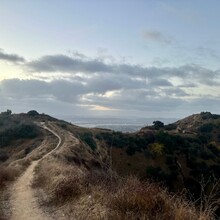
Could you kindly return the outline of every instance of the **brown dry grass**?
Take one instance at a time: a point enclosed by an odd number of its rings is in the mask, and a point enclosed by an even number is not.
[[[5,213],[5,207],[7,206],[8,200],[8,195],[6,198],[6,196],[8,192],[7,188],[10,184],[10,183],[16,179],[19,174],[19,171],[16,169],[11,167],[7,167],[1,166],[0,169],[0,220],[6,220],[7,218],[8,213]]]
[[[109,205],[112,211],[109,218],[112,219],[144,219],[177,220],[189,220],[187,219],[196,220],[201,219],[203,213],[198,212],[193,204],[187,202],[179,197],[169,195],[164,189],[160,188],[157,184],[148,182],[141,182],[135,177],[130,176],[130,177],[125,178],[123,182],[119,187],[116,193],[110,196],[109,201]],[[207,217],[203,219],[211,219],[210,216],[205,216]]]
[[[10,167],[2,167],[4,166],[0,167],[0,189],[4,187],[10,182],[14,180],[15,180],[15,179],[19,174],[18,170],[14,168]]]
[[[40,162],[40,164],[36,167],[35,172],[36,174],[33,183],[33,188],[41,188],[45,192],[47,192],[48,198],[47,202],[54,203],[62,203],[70,199],[72,199],[80,195],[84,190],[83,188],[85,183],[84,178],[84,173],[79,167],[70,165],[50,155],[50,156]]]
[[[75,198],[82,194],[84,191],[84,185],[85,183],[83,179],[83,176],[78,174],[79,173],[73,173],[70,175],[66,176],[62,178],[60,178],[53,182],[52,187],[52,199],[58,202],[64,202],[70,199]]]
[[[212,210],[208,213],[197,209],[195,205],[178,195],[171,195],[157,184],[147,181],[140,181],[137,177],[133,176],[121,177],[111,172],[111,169],[106,171],[91,165],[93,164],[88,162],[97,157],[84,146],[72,139],[70,135],[63,133],[65,141],[61,147],[54,153],[41,161],[35,170],[35,178],[33,184],[41,198],[41,203],[52,213],[54,219],[88,219],[92,220],[103,219],[116,219],[120,220],[125,219],[134,220],[138,219],[142,220],[207,220],[214,219],[212,216]]]
[[[43,188],[50,202],[54,208],[62,205],[62,212],[66,217],[66,219],[117,219],[115,220],[129,219],[133,220],[137,219],[156,220],[154,219],[167,220],[207,220],[214,219],[211,215],[196,209],[194,204],[189,202],[178,195],[171,195],[157,184],[146,181],[144,182],[140,181],[137,177],[131,176],[122,178],[110,172],[106,172],[99,170],[88,171],[82,167],[73,166],[51,156],[42,162],[36,171],[36,175],[34,185],[39,188]]]

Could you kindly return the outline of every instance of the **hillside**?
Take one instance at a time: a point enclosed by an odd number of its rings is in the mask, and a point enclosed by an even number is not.
[[[122,175],[131,173],[137,175],[141,178],[152,178],[157,181],[163,181],[169,189],[176,192],[186,188],[192,192],[197,199],[200,195],[200,183],[204,177],[207,182],[211,177],[213,181],[220,178],[220,157],[220,116],[209,113],[200,113],[202,114],[193,115],[186,118],[175,123],[164,126],[162,122],[158,128],[158,124],[141,129],[140,132],[128,134],[124,134],[119,132],[95,132],[96,141],[103,143],[112,150],[112,163],[115,170]]]
[[[1,193],[0,212],[3,219],[100,219],[214,219],[214,214],[219,215],[215,210],[219,205],[217,201],[219,197],[219,186],[217,181],[220,177],[220,116],[209,113],[198,114],[165,126],[158,122],[135,133],[124,133],[101,129],[92,129],[82,128],[58,119],[32,111],[26,114],[12,114],[8,111],[0,114],[0,136],[3,140],[0,145],[1,168],[0,173],[0,189]],[[190,190],[190,193],[178,194],[184,190]],[[214,189],[214,193],[210,194],[210,188]],[[205,188],[201,187],[201,181],[203,181]],[[174,196],[171,192],[179,193]],[[164,187],[168,188],[169,192]]]

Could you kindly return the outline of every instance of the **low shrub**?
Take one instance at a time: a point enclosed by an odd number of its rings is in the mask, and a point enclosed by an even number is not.
[[[8,182],[13,181],[18,175],[18,171],[16,169],[8,167],[0,167],[0,188],[2,188],[6,186]]]
[[[52,197],[55,202],[64,202],[68,200],[73,199],[77,197],[83,193],[85,188],[85,183],[84,176],[79,174],[71,174],[73,175],[69,175],[62,178],[57,179],[52,185]]]
[[[80,139],[86,143],[92,150],[95,150],[97,146],[95,140],[94,142],[93,136],[91,132],[87,132],[85,133],[81,135],[80,134]]]
[[[165,209],[168,214],[170,212],[166,209],[169,209],[169,207],[166,207],[166,203],[163,197],[165,197],[164,196],[159,187],[153,184],[147,183],[148,182],[142,183],[137,179],[133,177],[129,177],[125,182],[119,189],[117,193],[113,195],[111,202],[111,206],[113,209],[125,214],[129,212],[137,215],[141,215],[138,217],[141,217],[146,215],[153,216],[151,217],[156,216],[158,212],[160,212]]]
[[[196,220],[201,219],[205,220],[212,219],[207,216],[203,218],[199,218],[204,214],[196,211],[195,207],[179,197],[172,196],[167,193],[164,189],[160,188],[157,184],[148,182],[141,182],[135,177],[127,177],[118,188],[117,192],[112,195],[109,200],[109,205],[111,209],[109,219],[146,219],[151,220],[155,219],[166,220],[189,220],[187,219]]]

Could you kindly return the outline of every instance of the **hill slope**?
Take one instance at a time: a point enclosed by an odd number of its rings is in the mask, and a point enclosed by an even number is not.
[[[25,121],[32,124],[38,132],[34,138],[16,136],[12,142],[0,148],[0,153],[4,152],[7,156],[2,162],[1,167],[6,170],[10,170],[20,176],[12,186],[9,181],[15,178],[8,178],[2,179],[2,194],[10,193],[4,203],[0,203],[3,209],[2,214],[19,219],[15,213],[16,209],[18,214],[20,209],[14,207],[22,197],[22,191],[16,191],[25,183],[33,179],[32,187],[28,188],[29,192],[29,199],[35,201],[38,213],[45,215],[44,219],[50,218],[59,219],[165,219],[212,219],[215,204],[202,204],[198,210],[195,205],[180,196],[172,196],[156,183],[150,183],[148,178],[152,178],[156,181],[162,181],[173,191],[179,191],[184,188],[191,189],[196,197],[197,189],[200,188],[199,181],[202,174],[214,184],[214,175],[218,178],[219,160],[218,154],[219,150],[219,117],[215,115],[209,115],[209,119],[204,119],[203,113],[167,126],[157,127],[153,126],[144,128],[139,132],[126,134],[103,129],[90,129],[82,128],[46,115],[31,114],[8,115],[8,120],[17,120],[19,125]],[[190,127],[184,127],[187,121],[191,123],[190,131],[183,132]],[[30,201],[26,205],[27,210],[32,210]],[[35,145],[30,148],[29,143],[34,140]],[[0,171],[0,183],[2,175]],[[60,142],[55,135],[59,136]],[[44,126],[51,130],[48,131]]]

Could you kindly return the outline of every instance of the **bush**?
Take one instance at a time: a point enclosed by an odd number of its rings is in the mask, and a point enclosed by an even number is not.
[[[167,165],[171,165],[175,164],[175,158],[173,156],[167,155],[166,158],[166,163]]]
[[[156,219],[165,220],[190,220],[188,219],[195,220],[201,219],[205,220],[212,219],[207,215],[203,215],[204,213],[197,212],[193,205],[194,204],[190,204],[179,197],[173,197],[169,196],[167,192],[156,184],[147,182],[141,182],[135,177],[126,177],[119,186],[116,192],[111,195],[109,202],[108,207],[110,207],[110,215],[108,219],[116,219],[120,220],[125,219],[129,219],[133,220],[138,219],[145,219],[152,220]],[[205,218],[199,218],[203,216]]]
[[[126,150],[126,153],[130,156],[134,155],[136,151],[137,150],[135,146],[128,146]]]
[[[0,147],[6,146],[10,144],[13,140],[21,138],[27,139],[31,138],[35,138],[39,134],[39,130],[38,130],[37,126],[32,123],[23,123],[16,125],[12,124],[7,128],[1,131],[0,134],[0,138],[1,142],[0,143]]]
[[[164,145],[156,142],[154,143],[149,145],[149,148],[151,152],[154,156],[159,156],[163,154],[164,150]]]
[[[6,110],[8,111],[3,112],[2,111],[0,115],[3,116],[10,116],[12,113],[12,111],[8,109]]]
[[[200,156],[201,156],[202,159],[207,160],[212,159],[212,161],[215,157],[215,155],[211,153],[206,151],[202,151]]]
[[[199,127],[199,131],[202,133],[209,133],[213,130],[214,126],[214,125],[210,123],[206,123],[208,124],[205,124]]]
[[[156,218],[160,212],[167,215],[167,219],[172,217],[171,211],[171,207],[167,203],[166,199],[163,197],[165,196],[162,191],[157,185],[148,183],[142,183],[134,177],[130,177],[126,179],[124,184],[120,187],[118,191],[111,199],[111,208],[119,212],[119,214],[126,216],[129,212],[131,217],[131,218],[135,216],[138,219],[142,219],[144,215],[152,218],[150,219]]]
[[[0,167],[0,189],[6,186],[8,182],[13,181],[18,175],[18,174],[17,170],[13,169],[14,168],[4,167]]]
[[[215,143],[209,143],[207,147],[209,148],[214,155],[219,156],[220,155],[220,151],[216,145]]]
[[[74,174],[72,175],[66,176],[63,178],[56,180],[53,187],[52,196],[55,202],[63,202],[77,197],[83,192],[84,180],[82,177],[83,176],[75,175]]]
[[[173,124],[167,124],[169,125],[165,125],[164,129],[170,131],[170,130],[174,130],[177,129],[177,125]]]
[[[89,145],[92,150],[95,150],[97,146],[96,147],[96,142],[94,141],[93,136],[91,132],[86,132],[88,133],[83,133],[85,134],[80,135],[80,139],[86,143],[88,145]]]
[[[27,111],[27,115],[34,117],[34,116],[38,116],[39,114],[36,110],[32,110],[28,112]]]
[[[4,152],[0,152],[0,162],[4,162],[9,158],[8,154]]]
[[[159,130],[159,129],[164,127],[164,123],[160,121],[154,121],[153,124],[153,128],[157,130]]]
[[[146,168],[146,174],[148,178],[152,178],[155,181],[167,181],[165,182],[169,181],[169,175],[164,172],[160,167],[156,167],[150,166]]]

